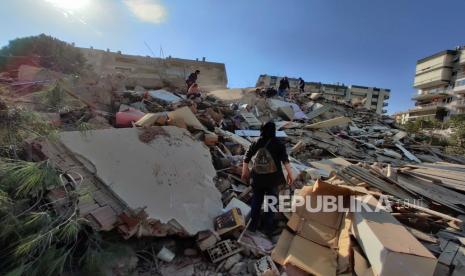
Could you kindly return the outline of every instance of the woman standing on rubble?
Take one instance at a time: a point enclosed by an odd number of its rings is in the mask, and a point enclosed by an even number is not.
[[[281,164],[284,164],[287,174],[287,184],[292,185],[293,179],[288,157],[285,146],[276,138],[276,126],[274,122],[269,122],[262,126],[260,137],[256,142],[252,143],[245,155],[242,172],[242,179],[247,182],[251,179],[251,184],[253,191],[251,210],[251,221],[248,230],[254,232],[256,231],[260,220],[261,208],[265,195],[278,197],[278,186],[286,182],[284,176]],[[274,229],[273,220],[273,212],[269,211],[264,214],[263,219],[263,224],[266,234],[272,235]],[[252,168],[252,172],[250,172],[249,163],[254,156]]]

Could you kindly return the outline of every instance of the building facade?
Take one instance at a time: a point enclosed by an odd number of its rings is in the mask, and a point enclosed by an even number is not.
[[[197,83],[204,90],[223,89],[227,87],[227,77],[224,63],[209,62],[205,61],[181,59],[177,58],[155,58],[147,56],[127,55],[120,52],[114,52],[101,50],[90,48],[79,48],[87,60],[88,64],[99,74],[115,74],[119,73],[126,76],[129,88],[139,85],[149,89],[160,88],[166,86],[172,86],[182,88],[186,87],[185,80],[190,74],[196,70],[201,70]]]
[[[390,89],[385,89],[374,87],[369,87],[357,85],[346,85],[338,83],[334,84],[328,84],[316,82],[305,82],[305,92],[317,93],[321,93],[323,97],[329,100],[341,100],[349,102],[363,104],[365,108],[373,110],[379,114],[383,114],[388,111],[384,108],[387,106],[390,93]],[[273,87],[277,88],[282,77],[266,75],[260,75],[257,81],[256,87]],[[298,88],[298,78],[288,78],[291,87]]]
[[[420,119],[423,120],[431,120],[435,119],[441,121],[447,120],[452,116],[458,114],[465,114],[465,46],[458,47],[454,50],[446,50],[424,58],[417,61],[414,82],[414,88],[418,90],[412,99],[415,103],[415,107],[408,110],[408,121]]]

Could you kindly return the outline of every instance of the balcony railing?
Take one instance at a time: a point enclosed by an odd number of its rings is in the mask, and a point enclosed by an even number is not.
[[[455,100],[453,103],[453,105],[458,106],[465,106],[465,99],[457,99],[459,100]]]
[[[453,92],[453,88],[449,87],[445,88],[438,88],[426,90],[422,90],[422,95],[425,94],[448,94]]]
[[[442,102],[436,102],[432,103],[424,104],[416,106],[411,110],[421,110],[434,109],[438,107],[442,107],[446,104]]]

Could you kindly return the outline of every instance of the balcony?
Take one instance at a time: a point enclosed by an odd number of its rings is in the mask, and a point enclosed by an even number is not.
[[[441,117],[441,115],[445,109],[438,106],[430,106],[428,107],[417,107],[409,110],[409,119],[413,119],[412,120],[420,118],[425,119],[433,119]]]
[[[453,62],[453,58],[456,52],[454,51],[444,51],[439,53],[423,59],[418,61],[416,66],[416,70],[414,83],[414,87],[422,89],[423,88],[432,87],[447,83],[451,81]]]
[[[386,114],[388,111],[385,109],[383,109],[382,112],[384,114]]]
[[[436,89],[424,90],[418,92],[420,93],[415,93],[412,98],[412,100],[421,101],[425,101],[443,98],[446,97],[451,94],[454,90],[451,88],[434,88]]]
[[[384,107],[388,106],[388,102],[383,102],[383,107]]]
[[[414,87],[417,88],[421,89],[431,87],[448,84],[451,80],[452,76],[452,68],[443,67],[436,70],[431,71],[419,74],[415,76],[414,83]]]
[[[440,108],[444,107],[445,103],[441,102],[433,102],[435,103],[422,104],[417,106],[410,110],[412,111],[410,112],[415,111],[421,111],[432,110],[436,110],[439,108]]]
[[[459,99],[457,100],[456,100],[452,102],[453,106],[461,108],[465,107],[465,99]]]
[[[419,75],[427,72],[436,70],[445,67],[452,67],[453,58],[456,53],[456,51],[444,51],[425,58],[418,61],[417,60],[416,71],[416,75]]]

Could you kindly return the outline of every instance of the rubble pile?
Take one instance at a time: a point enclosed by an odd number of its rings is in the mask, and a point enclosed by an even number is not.
[[[8,92],[0,95],[8,107],[27,102],[26,106],[62,129],[56,139],[29,139],[26,146],[29,160],[49,160],[65,174],[64,186],[49,191],[47,196],[58,212],[64,212],[67,205],[63,190],[76,190],[80,195],[78,203],[79,216],[86,219],[95,231],[118,233],[124,239],[155,237],[150,241],[158,246],[152,258],[139,258],[137,268],[140,273],[170,275],[279,275],[284,272],[290,275],[461,275],[465,272],[465,227],[463,223],[465,208],[465,157],[446,155],[440,147],[425,144],[395,126],[393,119],[347,103],[327,100],[320,95],[291,91],[286,98],[269,98],[258,88],[211,91],[193,100],[188,99],[183,91],[165,87],[155,90],[123,90],[124,78],[117,78],[117,84],[102,85],[103,80],[72,82],[64,80],[34,80],[34,75],[27,78],[40,87],[21,95],[16,94],[24,85],[2,74],[2,84]],[[276,218],[280,230],[273,237],[247,231],[252,187],[240,178],[243,156],[252,141],[260,135],[260,125],[272,119],[278,127],[277,137],[286,144],[295,178],[292,191],[283,186],[280,193],[315,198],[321,195],[338,196],[340,206],[347,206],[352,196],[373,206],[387,198],[393,207],[379,212],[310,212],[301,206],[293,212],[280,213]],[[56,89],[79,104],[57,109],[27,101],[25,97],[34,98],[47,89]],[[84,122],[89,128],[81,129]]]

